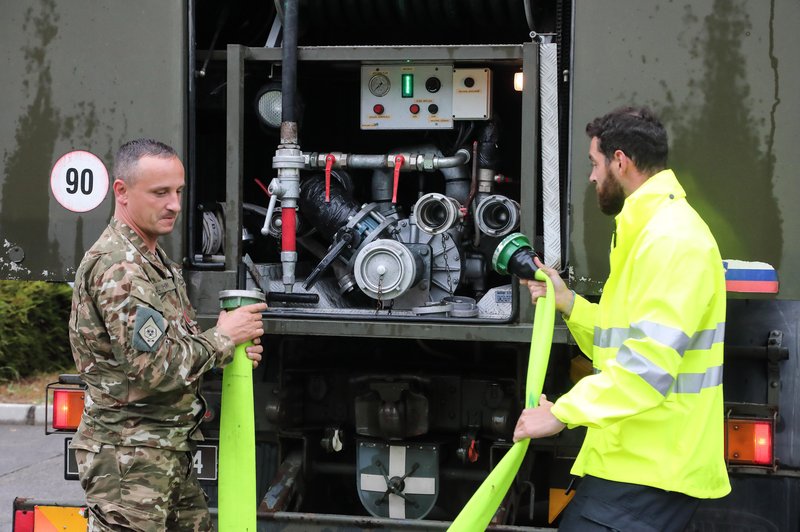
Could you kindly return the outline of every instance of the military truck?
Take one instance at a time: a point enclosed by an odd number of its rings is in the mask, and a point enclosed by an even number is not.
[[[28,0],[2,3],[4,110],[0,138],[4,161],[0,194],[0,270],[4,278],[70,281],[84,252],[103,230],[113,210],[109,170],[117,146],[133,137],[154,137],[176,146],[188,170],[183,226],[164,245],[181,262],[202,325],[215,323],[221,290],[262,288],[267,295],[265,361],[253,375],[260,530],[444,529],[511,444],[512,429],[522,407],[534,307],[516,280],[491,270],[492,254],[507,235],[522,231],[577,292],[596,300],[606,279],[613,220],[600,214],[589,182],[585,123],[619,105],[650,105],[669,127],[672,167],[719,242],[726,266],[729,295],[724,374],[726,454],[733,490],[729,497],[702,503],[691,530],[796,530],[800,524],[800,431],[798,345],[800,252],[790,241],[800,222],[794,202],[800,195],[798,137],[800,63],[791,58],[800,46],[800,4],[787,0],[673,0],[655,3],[632,0],[296,0],[269,2]],[[492,522],[496,530],[558,527],[559,513],[575,491],[569,471],[584,434],[577,429],[531,443],[525,462]],[[215,508],[222,373],[212,372],[204,378],[206,445],[196,453],[196,466]],[[591,370],[559,317],[544,391],[554,400]],[[35,530],[47,518],[46,505],[70,512],[70,502],[39,501],[23,487],[15,506],[16,530]],[[56,409],[47,430],[68,438],[71,422]],[[51,399],[81,382],[67,376],[48,392]],[[66,456],[65,475],[75,477],[74,462]]]

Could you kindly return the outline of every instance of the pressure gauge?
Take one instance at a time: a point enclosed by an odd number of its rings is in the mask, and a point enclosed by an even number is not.
[[[369,90],[375,97],[383,97],[389,92],[391,85],[389,78],[385,74],[377,73],[370,78],[368,84]]]

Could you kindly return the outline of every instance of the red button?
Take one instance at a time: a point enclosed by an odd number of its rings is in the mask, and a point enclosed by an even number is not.
[[[409,108],[409,109],[412,114],[418,114],[420,111],[420,106],[417,104],[412,104]]]
[[[374,113],[377,114],[383,114],[385,109],[384,110],[384,106],[381,104],[375,104],[373,108]]]

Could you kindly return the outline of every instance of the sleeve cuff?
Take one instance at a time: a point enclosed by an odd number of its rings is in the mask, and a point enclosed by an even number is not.
[[[556,401],[551,409],[551,414],[567,426],[568,429],[572,429],[580,425],[569,422],[568,409],[569,408],[565,408],[563,404],[559,404],[566,395]]]
[[[587,316],[592,316],[592,303],[591,303],[580,295],[575,294],[573,306],[569,317],[563,316],[565,323],[569,324],[570,323],[580,324],[585,322]]]
[[[204,332],[203,335],[214,347],[214,351],[215,367],[220,367],[225,365],[232,361],[235,349],[235,345],[230,337],[218,331],[217,327],[213,327]]]

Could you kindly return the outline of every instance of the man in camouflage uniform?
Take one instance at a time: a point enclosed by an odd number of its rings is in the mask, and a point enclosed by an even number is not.
[[[204,332],[198,328],[179,267],[170,261],[156,239],[171,232],[181,208],[184,168],[172,147],[150,139],[139,139],[122,145],[115,158],[114,173],[115,214],[108,227],[84,257],[76,274],[70,322],[70,339],[76,365],[88,388],[81,424],[71,445],[76,451],[81,486],[86,490],[90,530],[161,531],[212,530],[206,499],[195,476],[192,457],[195,442],[203,438],[198,428],[207,407],[199,392],[201,375],[211,368],[224,366],[232,360],[235,345],[252,339],[257,344],[247,349],[255,367],[261,358],[263,327],[260,313],[267,308],[264,304],[247,305],[230,312],[222,312],[216,326]]]

